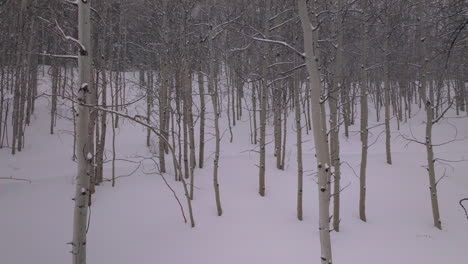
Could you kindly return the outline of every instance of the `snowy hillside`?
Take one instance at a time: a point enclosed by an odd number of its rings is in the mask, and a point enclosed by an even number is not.
[[[296,155],[296,143],[293,112],[289,113],[285,171],[276,169],[272,143],[268,145],[266,168],[266,197],[258,196],[258,153],[250,141],[249,117],[246,113],[233,129],[233,143],[229,142],[229,136],[226,113],[222,113],[220,121],[222,135],[219,176],[223,216],[217,217],[212,174],[214,144],[211,103],[207,103],[207,134],[205,168],[195,170],[195,196],[193,206],[196,228],[184,223],[178,202],[155,169],[151,154],[145,144],[146,129],[128,120],[122,121],[116,132],[116,173],[118,177],[114,189],[108,181],[97,187],[91,208],[87,245],[88,263],[139,264],[169,263],[224,264],[255,263],[260,264],[319,263],[320,249],[318,234],[317,188],[316,183],[314,149],[311,131],[303,131],[304,189],[304,221],[298,221],[296,217],[297,170]],[[360,150],[359,123],[350,127],[350,138],[346,139],[340,130],[342,169],[342,207],[340,232],[331,232],[334,263],[387,264],[401,263],[418,264],[465,263],[468,259],[468,222],[458,201],[468,195],[468,118],[450,118],[442,121],[434,127],[434,144],[456,139],[458,140],[435,149],[436,158],[447,160],[466,160],[459,162],[445,162],[436,167],[438,177],[446,176],[437,183],[443,230],[433,228],[426,164],[425,146],[405,140],[399,134],[424,139],[424,111],[414,106],[416,116],[396,130],[396,121],[392,119],[392,142],[393,166],[385,163],[385,137],[379,135],[384,128],[379,126],[370,131],[370,142],[377,142],[369,148],[367,195],[367,223],[360,221],[358,215]],[[0,264],[22,264],[37,263],[50,264],[69,263],[72,233],[74,182],[76,163],[72,161],[73,124],[64,118],[57,119],[56,134],[50,136],[48,119],[50,112],[49,97],[43,96],[38,99],[35,114],[27,131],[25,149],[12,157],[8,148],[0,149],[0,177],[30,180],[26,181],[2,179],[0,183]],[[181,183],[175,181],[172,167],[168,165],[168,172],[163,175],[177,195],[187,216],[186,203]],[[67,102],[57,109],[62,116],[71,116]],[[141,102],[128,109],[134,113],[145,110],[145,104]],[[47,91],[51,82],[45,77],[40,82],[40,91]],[[130,88],[127,102],[138,96],[138,88]],[[106,162],[104,177],[110,178],[111,164]],[[370,106],[370,126],[378,124]],[[273,140],[272,127],[267,129],[267,143]],[[110,160],[110,147],[106,147],[106,161]],[[135,79],[134,74],[128,73],[126,78]],[[455,117],[455,112],[448,112],[447,117]]]

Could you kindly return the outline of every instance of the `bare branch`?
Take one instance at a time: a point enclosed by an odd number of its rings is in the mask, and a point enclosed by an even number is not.
[[[464,201],[468,201],[468,198],[464,198],[460,200],[459,203],[460,205],[463,209],[468,220],[468,212],[464,205],[463,204]]]
[[[305,58],[305,54],[304,53],[299,51],[295,48],[293,47],[289,44],[283,41],[274,40],[270,39],[260,38],[254,37],[250,37],[255,40],[269,43],[278,44],[288,48],[295,52],[298,55],[303,58]]]
[[[28,179],[20,178],[15,178],[11,176],[9,177],[0,177],[0,180],[10,180],[21,181],[25,181],[29,183],[32,183],[32,181]]]

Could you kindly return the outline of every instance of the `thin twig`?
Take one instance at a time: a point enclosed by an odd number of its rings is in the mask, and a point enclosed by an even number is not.
[[[27,181],[28,183],[32,183],[32,181],[28,179],[20,178],[15,178],[11,176],[9,177],[0,177],[0,180],[10,180],[23,181]]]
[[[468,212],[464,205],[463,204],[464,201],[468,201],[468,198],[464,198],[460,200],[459,203],[460,205],[463,209],[468,220]]]

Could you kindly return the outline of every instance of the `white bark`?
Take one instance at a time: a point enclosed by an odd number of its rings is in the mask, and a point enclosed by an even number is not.
[[[297,154],[298,183],[297,194],[297,217],[299,221],[303,219],[303,170],[302,147],[302,131],[300,105],[301,107],[299,95],[301,91],[301,83],[299,82],[299,78],[298,73],[295,73],[293,81],[294,91],[295,116],[296,126],[296,132]]]
[[[215,83],[215,56],[213,42],[213,32],[212,28],[213,26],[212,24],[208,34],[209,56],[209,69],[208,88],[211,95],[212,102],[213,106],[214,115],[215,135],[215,144],[216,144],[214,161],[213,174],[213,182],[215,193],[215,198],[218,216],[222,216],[222,210],[220,198],[220,194],[218,178],[218,173],[220,150],[220,144],[221,138],[219,126],[219,120],[218,99],[218,93],[217,86]],[[213,8],[213,4],[215,4],[217,0],[212,0],[214,3],[210,6]],[[214,13],[212,9],[209,13]]]
[[[425,143],[427,155],[427,161],[428,163],[427,168],[429,179],[429,185],[430,195],[433,217],[434,226],[439,229],[442,229],[438,201],[434,162],[434,155],[432,143],[432,129],[434,113],[433,112],[433,100],[427,97],[426,91],[427,73],[426,45],[425,45],[424,41],[426,37],[424,6],[423,7],[424,0],[419,0],[418,5],[418,15],[420,19],[419,32],[419,38],[417,38],[417,46],[420,53],[421,66],[420,73],[420,82],[419,86],[420,96],[424,101],[426,116],[426,138]],[[430,90],[434,87],[430,86]]]
[[[93,157],[89,152],[88,139],[89,108],[83,105],[89,103],[91,98],[90,85],[92,85],[91,74],[91,38],[90,1],[78,1],[78,20],[79,40],[84,48],[80,50],[78,61],[79,67],[79,83],[78,100],[77,137],[77,155],[78,171],[75,195],[75,202],[73,228],[73,237],[72,246],[73,264],[86,264],[86,237],[88,206],[91,162]]]
[[[316,154],[318,177],[319,213],[319,227],[321,250],[321,264],[332,264],[332,253],[330,237],[329,222],[330,185],[330,171],[328,163],[329,157],[329,152],[326,133],[326,128],[321,117],[321,106],[320,108],[321,88],[320,77],[318,67],[318,58],[314,52],[314,41],[312,27],[308,15],[307,6],[305,0],[298,0],[298,9],[304,35],[304,43],[306,58],[306,63],[309,77],[311,92],[310,104],[312,115],[312,124]]]

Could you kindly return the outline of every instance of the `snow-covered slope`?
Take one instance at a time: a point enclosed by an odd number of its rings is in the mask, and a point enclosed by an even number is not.
[[[206,167],[195,171],[195,198],[193,202],[196,225],[193,229],[183,221],[178,203],[159,175],[150,173],[155,167],[147,159],[133,176],[118,178],[115,189],[108,183],[98,187],[93,199],[87,245],[89,263],[138,264],[170,263],[225,264],[254,263],[258,264],[319,263],[317,195],[314,172],[315,164],[312,135],[304,133],[304,164],[305,168],[304,201],[304,221],[296,220],[296,161],[295,136],[291,114],[287,143],[286,169],[282,171],[276,170],[271,143],[268,147],[266,182],[266,196],[262,198],[257,194],[258,174],[258,155],[250,143],[248,116],[245,111],[243,120],[233,127],[234,141],[230,144],[225,112],[221,117],[223,136],[219,175],[223,216],[217,217],[212,182],[212,152],[214,145],[211,135],[207,135]],[[392,138],[393,165],[385,164],[384,137],[380,137],[369,153],[368,170],[367,224],[358,219],[358,201],[359,181],[353,170],[359,173],[360,143],[358,133],[351,133],[350,139],[341,138],[342,160],[346,162],[343,166],[342,185],[347,187],[342,193],[341,232],[332,232],[332,243],[335,263],[427,264],[464,263],[468,260],[468,223],[458,202],[462,197],[468,197],[468,162],[458,162],[436,167],[439,178],[445,172],[446,176],[438,185],[443,231],[435,229],[432,225],[427,172],[422,166],[426,163],[425,147],[414,143],[410,144],[399,136],[400,132],[422,138],[424,131],[422,110],[408,123],[403,123],[401,131],[396,131],[394,122]],[[20,264],[39,263],[50,264],[69,263],[71,259],[69,243],[72,237],[73,185],[76,165],[72,160],[72,123],[59,118],[56,135],[49,135],[49,100],[41,96],[31,127],[27,129],[25,150],[12,157],[8,148],[0,150],[0,177],[28,178],[32,182],[0,180],[0,264]],[[116,163],[117,175],[125,175],[133,171],[137,165],[124,160],[137,161],[152,156],[145,146],[145,128],[123,121],[117,135],[117,155],[121,160]],[[434,142],[441,142],[455,138],[462,139],[468,137],[468,118],[444,120],[434,128]],[[435,149],[436,157],[455,160],[468,159],[468,140],[461,140]],[[185,206],[181,183],[174,181],[170,165],[165,177]],[[384,126],[380,126],[371,131],[373,143]],[[212,131],[211,111],[207,121],[207,130]],[[110,164],[106,163],[105,177],[110,178]],[[43,82],[40,89],[48,89],[47,82]],[[355,124],[350,130],[357,130],[359,126]]]

